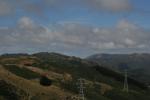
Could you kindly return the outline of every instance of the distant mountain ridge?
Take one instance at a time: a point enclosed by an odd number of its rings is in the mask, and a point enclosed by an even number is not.
[[[104,66],[113,70],[120,71],[122,72],[123,70],[122,66],[121,65],[121,64],[125,64],[127,65],[130,76],[135,78],[141,81],[148,83],[150,83],[150,77],[149,79],[150,75],[150,54],[146,53],[135,53],[133,54],[97,54],[90,56],[86,58],[87,60],[99,63],[99,64]]]

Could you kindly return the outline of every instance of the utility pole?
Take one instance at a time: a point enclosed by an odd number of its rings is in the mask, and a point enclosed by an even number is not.
[[[128,76],[127,69],[125,69],[124,74],[125,72],[124,82],[124,86],[123,91],[128,92],[129,91],[128,84]]]
[[[78,84],[79,92],[79,100],[86,100],[85,97],[84,91],[85,87],[84,84],[85,86],[85,80],[80,78],[79,80],[78,78],[77,86]]]

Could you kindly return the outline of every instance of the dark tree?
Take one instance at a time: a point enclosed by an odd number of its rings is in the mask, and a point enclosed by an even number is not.
[[[52,80],[48,79],[46,76],[42,76],[40,80],[40,84],[44,86],[48,86],[52,85]]]

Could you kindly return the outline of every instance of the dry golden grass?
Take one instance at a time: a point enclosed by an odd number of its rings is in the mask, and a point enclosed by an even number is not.
[[[104,83],[100,83],[101,87],[101,94],[104,94],[108,91],[112,90],[112,86],[109,85]]]
[[[113,87],[107,84],[98,82],[94,82],[87,80],[85,80],[85,82],[88,86],[89,87],[93,87],[96,83],[99,87],[100,93],[103,95],[104,94],[108,91],[112,90],[113,88]]]
[[[26,68],[34,72],[38,73],[42,75],[45,75],[49,78],[55,80],[62,80],[63,79],[63,75],[58,73],[52,72],[54,71],[40,69],[40,68],[29,66],[23,66]]]
[[[43,98],[48,98],[49,95],[56,96],[59,98],[62,98],[59,100],[63,100],[61,99],[64,98],[69,95],[73,95],[68,92],[64,91],[58,87],[53,85],[48,87],[41,86],[39,83],[29,80],[25,79],[21,77],[19,77],[13,74],[6,70],[0,65],[0,79],[1,79],[5,80],[11,84],[12,84],[18,88],[19,88],[27,92],[32,96],[41,95]],[[44,99],[46,100],[48,99]]]

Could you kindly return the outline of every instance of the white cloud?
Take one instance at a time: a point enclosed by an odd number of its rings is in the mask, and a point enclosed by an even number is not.
[[[132,47],[133,46],[136,44],[135,41],[132,40],[128,38],[125,39],[125,44]]]
[[[94,10],[103,11],[119,12],[130,11],[132,9],[133,5],[131,5],[130,0],[42,0],[39,2],[30,2],[30,0],[12,0],[14,1],[6,0],[0,0],[0,16],[15,14],[17,13],[15,12],[19,12],[21,11],[28,14],[32,14],[40,16],[40,17],[43,16],[45,17],[44,13],[46,12],[44,11],[49,11],[53,10],[58,11],[65,11],[67,7],[70,7],[70,5],[76,5],[77,7],[80,6],[84,8],[87,7],[89,9],[94,8]]]
[[[135,30],[139,28],[138,26],[132,23],[131,23],[128,21],[124,19],[120,20],[117,24],[117,28],[120,29],[125,29],[127,32],[128,28],[130,31],[130,29]]]
[[[50,4],[51,6],[54,5],[57,7],[59,7],[63,5],[72,4],[79,4],[77,5],[81,4],[83,6],[87,6],[87,4],[89,8],[92,8],[100,10],[110,11],[114,12],[127,11],[131,10],[133,6],[130,1],[132,0],[76,0],[76,2],[73,0],[60,0],[62,1],[58,0],[45,0],[47,4]]]
[[[29,28],[34,28],[35,26],[34,22],[28,17],[24,16],[26,17],[22,17],[18,22],[20,28],[31,29]]]
[[[0,0],[0,16],[3,16],[11,14],[14,12],[14,7],[8,2],[4,0]]]
[[[130,0],[84,0],[85,2],[88,1],[86,2],[90,5],[88,6],[94,6],[92,7],[98,9],[102,10],[114,12],[116,12],[120,11],[118,12],[123,11],[130,11],[132,8],[132,4],[131,6]]]

